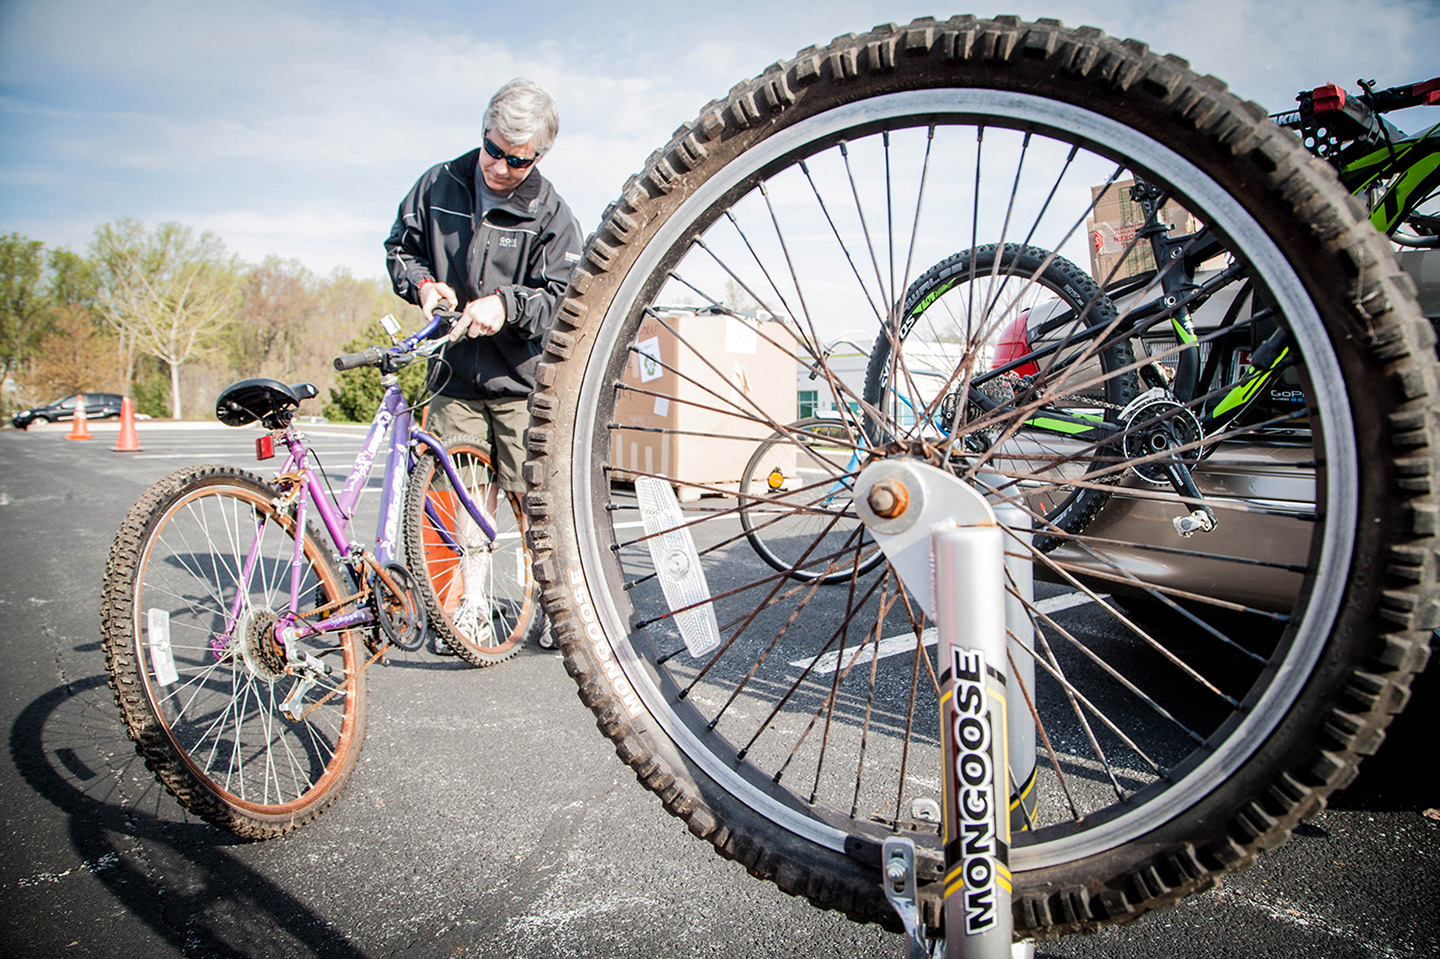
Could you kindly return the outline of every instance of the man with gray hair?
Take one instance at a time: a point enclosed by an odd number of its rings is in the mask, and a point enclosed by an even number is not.
[[[430,362],[429,385],[436,394],[428,414],[428,430],[439,436],[457,432],[472,434],[487,443],[499,486],[508,492],[522,492],[523,434],[528,422],[527,404],[545,335],[580,254],[582,235],[577,220],[537,166],[553,145],[559,126],[557,107],[549,93],[530,80],[514,79],[491,98],[485,114],[482,147],[428,169],[402,201],[385,245],[394,291],[429,314],[438,308],[463,309],[443,352]],[[492,483],[486,506],[493,515],[499,498]]]

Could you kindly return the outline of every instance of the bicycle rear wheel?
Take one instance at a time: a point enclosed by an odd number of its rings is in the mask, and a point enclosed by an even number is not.
[[[865,374],[864,399],[880,411],[878,433],[893,423],[901,438],[943,440],[954,431],[960,450],[985,451],[988,465],[1009,477],[1025,477],[1020,486],[1037,528],[1034,546],[1047,552],[1063,541],[1046,530],[1078,534],[1110,499],[1110,486],[1121,478],[1111,467],[1120,451],[1074,437],[1088,420],[1114,424],[1141,390],[1129,341],[1105,334],[1117,321],[1116,307],[1089,276],[1063,257],[1036,248],[1010,244],[957,252],[926,271],[908,288],[898,323],[878,333]],[[973,367],[974,360],[989,352],[993,367],[1051,346],[1055,350],[987,380],[990,371]],[[1063,411],[1067,419],[1034,415],[1015,423],[1013,408],[1043,395],[1045,407]],[[1002,405],[994,413],[957,398],[971,386]]]
[[[302,605],[297,622],[343,613],[350,590],[312,530],[305,531],[302,566],[293,567],[295,524],[290,516],[277,514],[272,504],[279,492],[251,473],[223,466],[194,466],[174,472],[149,488],[127,515],[112,546],[103,587],[101,617],[109,681],[135,748],[163,786],[188,810],[215,825],[250,839],[275,838],[306,824],[335,801],[354,769],[364,737],[368,698],[355,630],[280,641],[276,628],[287,616],[292,584],[297,582]]]
[[[411,473],[408,497],[406,550],[410,568],[415,571],[432,630],[459,656],[476,667],[493,665],[515,656],[526,640],[536,638],[543,626],[529,551],[524,539],[524,514],[518,495],[500,492],[496,513],[497,539],[490,544],[460,502],[457,491],[435,455],[426,448]],[[452,434],[441,439],[468,496],[483,508],[489,488],[497,482],[483,441],[465,434]]]
[[[1436,607],[1437,432],[1431,338],[1384,244],[1294,140],[1183,63],[1085,29],[966,17],[884,28],[804,51],[707,107],[646,165],[604,217],[549,339],[532,408],[527,474],[537,568],[569,671],[619,753],[693,832],[781,888],[857,918],[895,924],[878,879],[881,842],[897,832],[917,839],[922,915],[938,925],[941,861],[937,828],[924,813],[941,789],[934,634],[888,565],[823,590],[758,567],[737,523],[740,503],[705,463],[665,446],[643,472],[702,493],[664,533],[695,548],[652,552],[638,500],[623,481],[638,472],[629,451],[648,437],[692,438],[683,422],[637,424],[621,407],[724,410],[716,440],[772,435],[790,410],[758,407],[741,350],[762,347],[793,355],[799,378],[814,373],[834,405],[877,420],[882,432],[866,456],[929,461],[1022,506],[1036,469],[996,462],[989,446],[910,436],[821,345],[844,331],[897,329],[913,266],[1011,239],[1079,260],[1088,256],[1089,216],[1131,176],[1159,186],[1220,237],[1226,266],[1254,284],[1289,339],[1299,401],[1261,434],[1230,430],[1185,450],[1158,444],[1168,425],[1198,417],[1203,399],[1155,401],[1067,455],[1088,455],[1117,479],[1100,514],[1051,552],[1028,550],[1038,584],[1027,614],[1037,632],[1031,701],[1050,744],[1036,772],[1037,811],[1011,847],[1017,932],[1041,938],[1130,920],[1210,884],[1277,842],[1355,774],[1423,665]],[[1155,479],[1154,465],[1180,458],[1220,517],[1217,532],[1182,542],[1170,522],[1191,504]],[[1106,597],[1123,589],[1164,603],[1171,621],[1145,630]],[[676,612],[705,605],[715,610],[721,642],[713,649],[684,635]],[[731,280],[779,322],[744,323],[720,304]],[[993,424],[1014,440],[1037,407],[1017,400]],[[987,352],[968,342],[957,369],[987,370]],[[661,586],[682,576],[699,592],[677,605]],[[699,295],[710,304],[679,321],[667,306]]]
[[[833,584],[848,581],[854,571],[863,576],[884,561],[878,546],[863,531],[850,492],[864,446],[859,428],[840,419],[805,418],[788,425],[759,444],[747,463],[739,486],[740,520],[753,550],[770,566],[798,580]]]

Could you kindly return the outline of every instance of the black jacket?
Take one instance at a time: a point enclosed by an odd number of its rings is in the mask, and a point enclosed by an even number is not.
[[[445,395],[465,399],[528,395],[532,390],[542,341],[580,255],[582,237],[578,222],[548,180],[534,169],[507,200],[480,218],[474,188],[479,149],[427,170],[400,204],[396,221],[386,241],[386,260],[396,294],[417,304],[419,286],[426,278],[449,284],[464,303],[497,292],[505,305],[506,323],[493,337],[464,338],[446,347],[442,361],[432,361],[432,385]]]

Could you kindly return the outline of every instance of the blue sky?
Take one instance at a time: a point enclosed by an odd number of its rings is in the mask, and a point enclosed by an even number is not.
[[[744,0],[721,3],[379,3],[300,0],[222,4],[83,0],[0,0],[0,228],[83,252],[99,224],[124,216],[153,225],[170,219],[218,234],[231,250],[253,263],[270,254],[297,259],[321,275],[342,267],[359,276],[383,276],[381,245],[401,196],[427,166],[476,146],[484,104],[495,87],[515,76],[530,76],[551,88],[561,106],[562,136],[543,166],[588,231],[649,153],[708,101],[798,49],[879,23],[966,12],[907,2],[841,2],[782,5]],[[1428,0],[1214,0],[1203,2],[1005,2],[1003,12],[1093,25],[1180,55],[1273,111],[1289,107],[1297,90],[1332,80],[1353,87],[1356,77],[1377,78],[1385,85],[1430,78],[1440,34],[1440,1]]]

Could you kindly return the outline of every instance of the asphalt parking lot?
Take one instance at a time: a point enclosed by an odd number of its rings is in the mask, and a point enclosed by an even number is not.
[[[154,782],[127,740],[105,682],[97,613],[106,552],[119,521],[146,485],[172,469],[193,462],[253,463],[253,432],[213,426],[141,423],[141,453],[113,453],[115,424],[91,424],[94,441],[67,442],[68,427],[0,434],[0,632],[8,655],[0,690],[10,761],[0,765],[0,885],[11,904],[0,921],[0,956],[220,956],[753,957],[804,954],[851,957],[905,956],[903,939],[806,906],[715,856],[639,786],[594,727],[556,653],[535,649],[487,671],[421,652],[395,662],[372,677],[370,723],[360,766],[340,801],[313,824],[281,841],[246,844],[189,816]],[[1429,957],[1440,953],[1440,824],[1423,813],[1440,805],[1440,790],[1427,775],[1440,691],[1434,668],[1418,685],[1416,702],[1356,784],[1285,845],[1220,888],[1131,927],[1042,945],[1041,957]],[[316,426],[310,432],[328,468],[339,471],[359,445],[359,431]]]

